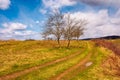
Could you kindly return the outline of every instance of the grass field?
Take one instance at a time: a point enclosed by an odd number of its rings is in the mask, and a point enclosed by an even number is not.
[[[95,45],[95,43],[91,41],[72,41],[70,47],[71,48],[66,48],[66,43],[65,41],[61,41],[62,45],[59,49],[55,41],[0,41],[0,75],[1,77],[7,75],[21,71],[23,71],[32,67],[44,65],[47,63],[54,62],[52,61],[58,60],[62,58],[67,58],[53,64],[40,68],[31,71],[31,72],[24,74],[21,75],[11,79],[14,80],[58,80],[56,79],[61,80],[119,80],[120,77],[119,76],[115,76],[109,75],[103,73],[104,67],[100,66],[104,63],[102,62],[107,59],[109,55],[115,54],[110,50],[106,49],[106,48]],[[116,44],[116,43],[120,43],[120,40],[114,40],[110,41]],[[77,52],[77,55],[70,57],[69,56],[76,54]],[[90,63],[92,63],[90,65],[86,66],[86,65]]]
[[[112,40],[112,42],[120,48],[120,39],[116,40]]]

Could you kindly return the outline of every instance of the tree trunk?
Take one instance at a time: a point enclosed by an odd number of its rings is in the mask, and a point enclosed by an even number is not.
[[[69,48],[70,44],[70,40],[71,42],[70,38],[68,41],[67,48]]]
[[[77,41],[79,41],[79,37],[77,37]]]
[[[60,39],[57,39],[57,40],[59,47],[61,47],[60,43]]]

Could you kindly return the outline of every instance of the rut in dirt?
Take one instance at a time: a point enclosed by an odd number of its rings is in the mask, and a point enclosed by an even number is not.
[[[78,52],[70,55],[56,60],[46,63],[36,66],[30,68],[17,72],[11,73],[6,75],[0,76],[0,80],[7,80],[14,79],[20,76],[24,75],[33,71],[36,70],[49,66],[57,63],[62,62],[66,60],[74,57],[80,54],[80,52]]]
[[[57,75],[50,78],[49,80],[68,80],[75,76],[81,71],[87,68],[87,66],[85,66],[88,61],[89,63],[90,58],[92,54],[91,53],[89,54],[83,59],[78,63],[77,64],[73,66],[61,73]],[[70,75],[70,73],[71,73],[71,74]]]

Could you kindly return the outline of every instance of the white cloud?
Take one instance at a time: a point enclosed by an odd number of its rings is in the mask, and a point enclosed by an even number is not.
[[[10,30],[23,30],[27,28],[27,25],[21,23],[15,22],[10,22],[8,23],[3,23],[2,26]]]
[[[84,38],[99,37],[109,35],[120,35],[120,16],[114,15],[116,16],[111,17],[111,15],[110,17],[107,10],[100,10],[100,11],[96,13],[97,12],[79,12],[81,11],[77,12],[71,13],[71,16],[79,19],[86,19],[88,21],[88,25],[84,28],[86,28],[84,35],[80,38]]]
[[[14,36],[11,38],[23,40],[27,39],[40,39],[40,34],[37,32],[30,30],[25,30],[23,31],[14,31],[14,34],[11,34]],[[39,38],[38,36],[39,34]],[[36,37],[37,35],[37,38]]]
[[[0,9],[5,10],[9,8],[11,2],[9,1],[11,0],[0,0]]]
[[[1,35],[0,39],[6,40],[7,39],[18,39],[20,40],[31,39],[29,38],[34,39],[38,39],[40,38],[35,36],[38,36],[39,33],[31,30],[25,30],[23,31],[14,31],[7,33],[6,32],[2,33],[0,31],[0,37]],[[2,30],[1,29],[1,31],[2,31]]]
[[[41,38],[40,33],[32,30],[28,30],[27,27],[27,25],[17,22],[10,22],[8,23],[4,23],[2,24],[3,28],[0,28],[0,39],[6,40],[9,39],[17,39],[21,40],[30,39],[40,39]],[[37,20],[36,22],[38,22]]]
[[[14,31],[14,35],[17,36],[27,36],[31,35],[36,34],[36,32],[29,30],[25,30],[23,31]]]
[[[9,35],[13,35],[16,30],[25,30],[27,27],[27,25],[21,23],[15,22],[17,23],[13,22],[8,22],[10,23],[4,23],[2,24],[3,28],[0,28],[0,34],[1,34],[5,37]]]
[[[39,24],[41,22],[39,21],[35,21],[35,23]]]
[[[21,23],[15,22],[11,22],[7,23],[4,23],[2,24],[3,28],[0,28],[0,37],[1,35],[0,39],[12,39],[10,38],[19,39],[26,39],[27,38],[34,35],[35,33],[36,35],[36,32],[31,30],[27,30],[27,25]],[[29,37],[27,37],[27,36],[28,36]]]
[[[71,6],[77,3],[75,1],[67,0],[42,0],[43,4],[44,4],[45,8],[50,8],[52,10],[60,8],[64,6]]]
[[[117,17],[120,16],[120,7],[119,10],[117,12],[115,16]]]
[[[47,13],[47,10],[43,9],[40,9],[40,13],[45,14]]]
[[[120,7],[120,0],[71,0],[74,1],[81,2],[89,5],[96,6],[102,6],[100,5],[109,6]]]

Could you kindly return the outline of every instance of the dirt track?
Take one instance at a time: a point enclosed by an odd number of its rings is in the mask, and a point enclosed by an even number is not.
[[[16,78],[23,75],[31,72],[38,69],[46,67],[50,65],[52,65],[66,60],[76,56],[80,54],[80,52],[77,52],[77,53],[69,55],[69,56],[58,59],[44,64],[33,67],[26,69],[22,71],[12,73],[2,76],[0,76],[0,80],[7,80]]]
[[[50,78],[49,80],[62,80],[62,78],[64,77],[72,71],[76,70],[77,71],[78,67],[79,69],[78,71],[80,71],[80,68],[82,69],[82,70],[86,68],[85,64],[88,62],[91,56],[91,54],[88,54],[86,57],[77,64],[64,71],[64,72],[59,74],[55,76]],[[76,73],[71,75],[73,76],[69,76],[69,78],[70,80],[70,77],[77,75],[75,74],[79,72],[77,72],[74,72]],[[68,79],[63,79],[64,80],[68,80]]]

